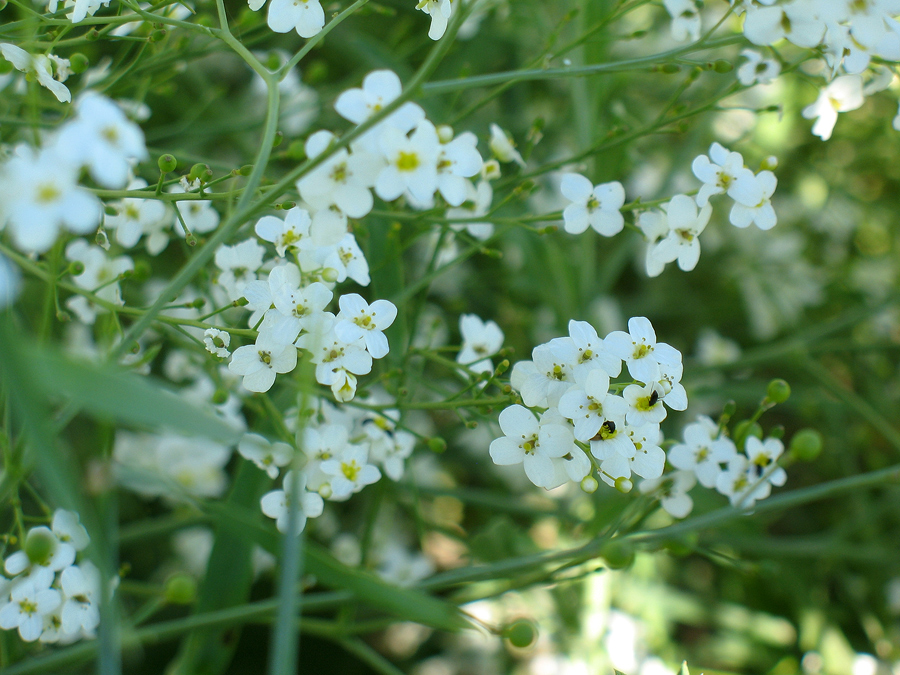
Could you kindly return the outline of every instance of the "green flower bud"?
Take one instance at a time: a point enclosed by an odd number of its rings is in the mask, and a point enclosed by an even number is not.
[[[229,391],[225,389],[219,388],[214,393],[212,397],[212,403],[215,405],[221,405],[227,402],[229,395]]]
[[[69,57],[70,67],[73,73],[80,74],[86,71],[90,63],[87,57],[83,53],[76,52]]]
[[[429,448],[432,452],[440,454],[447,450],[447,443],[443,438],[437,437],[432,437],[428,439],[427,444]]]
[[[494,375],[499,376],[506,372],[509,368],[510,364],[508,360],[505,359],[499,363],[495,370]]]
[[[284,138],[283,132],[277,131],[274,138],[272,147],[275,148],[279,146],[282,142]]]
[[[730,400],[725,403],[723,407],[723,416],[727,416],[729,418],[733,416],[737,409],[736,401]]]
[[[820,454],[823,448],[823,437],[821,433],[816,430],[809,428],[805,428],[794,434],[790,442],[788,450],[790,456],[799,461],[811,461],[817,458]]]
[[[205,306],[206,302],[205,298],[197,298],[191,302],[189,306],[196,309],[200,309]]]
[[[80,261],[74,261],[70,263],[68,271],[70,275],[77,276],[83,273],[85,269],[84,264]]]
[[[197,582],[190,576],[183,573],[178,573],[169,577],[165,584],[164,596],[166,601],[171,604],[178,604],[185,605],[193,603],[196,598],[197,592]]]
[[[24,550],[30,562],[34,564],[42,565],[47,563],[52,557],[56,550],[57,540],[49,529],[45,527],[38,527],[30,530],[26,536]]]
[[[714,61],[712,65],[715,72],[720,73],[727,73],[733,71],[734,67],[733,63],[729,61],[723,59],[719,59]]]
[[[529,619],[519,619],[503,627],[501,634],[507,640],[515,647],[520,648],[526,648],[534,644],[538,636],[538,627],[536,623]]]
[[[193,165],[188,175],[189,182],[190,181],[200,180],[201,183],[206,183],[212,178],[213,172],[207,164],[198,163]]]
[[[196,246],[197,242],[196,236],[192,232],[188,232],[185,237],[186,244],[191,247]]]
[[[588,494],[593,494],[597,490],[599,486],[599,482],[592,476],[586,476],[581,482],[580,486],[583,491]]]
[[[287,211],[292,209],[297,206],[296,202],[290,201],[285,201],[278,205],[277,204],[277,208]]]
[[[85,39],[92,42],[98,40],[100,36],[99,31],[95,28],[91,28],[85,35]]]
[[[59,322],[64,323],[71,321],[72,317],[68,312],[62,310],[58,310],[56,314],[56,318]]]
[[[157,43],[164,39],[167,34],[167,31],[163,29],[152,30],[147,40],[152,43]]]
[[[244,176],[248,176],[252,173],[253,167],[254,166],[249,164],[241,167],[239,170],[240,175]]]
[[[336,282],[338,278],[338,271],[333,268],[325,268],[321,273],[321,278],[325,281],[331,283]]]
[[[760,167],[760,171],[767,170],[772,171],[777,168],[778,164],[778,159],[774,156],[768,156],[761,162]]]
[[[145,281],[150,277],[152,270],[151,266],[146,260],[138,259],[135,263],[134,271],[132,278],[136,281]]]
[[[608,567],[615,570],[630,567],[634,560],[635,554],[634,547],[628,540],[617,538],[606,543],[601,550],[600,554],[604,559]]]
[[[789,385],[784,379],[774,379],[768,384],[766,397],[771,402],[776,404],[786,402],[790,396],[791,390]]]
[[[288,147],[284,152],[286,157],[296,161],[300,161],[306,158],[305,145],[303,141],[299,140],[295,140],[290,143]]]
[[[159,157],[157,162],[159,170],[164,174],[175,171],[177,164],[176,158],[170,154],[164,154]]]
[[[633,489],[634,485],[632,481],[628,478],[622,477],[618,477],[615,481],[614,485],[617,490],[623,493],[629,493]]]
[[[671,63],[667,63],[659,66],[658,65],[656,69],[660,72],[668,74],[673,74],[681,71],[680,65]]]
[[[769,438],[782,439],[785,433],[785,429],[783,425],[776,425],[769,430],[768,436]]]

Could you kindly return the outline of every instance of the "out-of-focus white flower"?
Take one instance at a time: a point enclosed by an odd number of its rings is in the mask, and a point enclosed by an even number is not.
[[[515,162],[524,168],[525,162],[521,155],[515,148],[515,144],[503,129],[493,122],[490,126],[491,136],[489,144],[492,151],[501,162]]]
[[[855,110],[861,107],[864,102],[862,78],[858,75],[846,75],[835,78],[826,88],[821,90],[817,100],[812,104],[803,109],[802,116],[808,119],[817,118],[812,129],[812,133],[818,136],[824,141],[830,138],[839,113]]]
[[[261,331],[254,344],[241,347],[234,351],[228,367],[231,372],[243,376],[242,386],[250,391],[257,392],[264,392],[269,390],[275,382],[276,375],[291,372],[297,365],[297,349],[292,345],[283,345]]]
[[[456,359],[458,363],[467,365],[468,369],[473,372],[489,372],[494,368],[489,357],[498,352],[503,347],[504,333],[494,321],[484,321],[474,314],[465,314],[460,316],[460,331],[462,338],[462,345]]]
[[[65,85],[55,79],[52,74],[52,61],[46,55],[32,55],[19,47],[6,43],[0,43],[0,54],[18,70],[27,73],[32,72],[40,84],[51,91],[59,102],[71,102],[71,94]]]
[[[277,33],[285,33],[294,29],[302,38],[310,38],[318,34],[325,25],[325,14],[319,0],[273,0],[270,4],[267,19],[268,26]],[[265,3],[258,0],[251,0],[250,8],[254,10],[258,9]]]
[[[215,328],[209,328],[204,333],[204,343],[208,352],[220,358],[227,358],[230,354],[228,348],[230,344],[230,335],[227,331],[223,331]]]
[[[431,17],[431,23],[428,35],[432,40],[439,40],[444,34],[453,11],[452,0],[420,0],[415,8],[427,14]]]
[[[295,534],[302,532],[305,527],[308,518],[321,516],[324,508],[324,503],[321,495],[306,490],[307,479],[306,474],[289,471],[284,475],[283,489],[269,492],[261,498],[261,510],[267,516],[276,520],[276,526],[279,531],[285,534],[288,530],[291,510],[294,510],[295,528]],[[299,487],[299,494],[294,493]]]
[[[14,302],[20,292],[21,282],[21,277],[17,267],[10,262],[6,257],[0,254],[0,310]]]
[[[701,18],[698,9],[694,0],[663,0],[663,4],[671,17],[671,32],[674,39],[678,41],[684,41],[688,40],[695,41],[699,40],[701,29]]]

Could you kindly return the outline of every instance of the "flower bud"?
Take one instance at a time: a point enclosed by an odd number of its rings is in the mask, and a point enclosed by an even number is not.
[[[614,485],[615,489],[623,493],[629,493],[633,489],[634,485],[632,481],[628,478],[622,477],[618,477],[615,481]]]
[[[502,637],[508,640],[512,646],[519,648],[526,648],[532,645],[536,641],[538,634],[538,627],[536,623],[529,619],[519,619],[504,626],[501,632]]]
[[[499,363],[494,372],[494,376],[499,376],[506,372],[509,368],[510,364],[508,360],[505,359]]]
[[[145,281],[149,278],[152,271],[150,264],[146,260],[138,259],[135,263],[132,279],[140,282]]]
[[[607,566],[611,569],[623,569],[629,567],[633,563],[635,555],[634,547],[628,540],[617,538],[606,543],[601,550],[600,554],[606,562]]]
[[[728,400],[723,407],[723,415],[729,418],[733,416],[736,412],[737,408],[736,402],[732,400]]]
[[[188,246],[193,247],[197,245],[197,240],[194,234],[188,231],[185,236],[185,241]]]
[[[227,402],[229,397],[229,392],[227,389],[219,388],[213,393],[212,400],[213,405],[221,405]]]
[[[324,268],[321,273],[321,278],[325,281],[331,283],[336,282],[338,278],[338,271],[333,268]]]
[[[177,165],[177,160],[172,154],[164,154],[159,157],[157,162],[159,170],[164,174],[174,171]]]
[[[90,42],[97,41],[100,36],[99,31],[95,28],[91,28],[85,35],[85,39]]]
[[[597,490],[599,486],[599,482],[592,476],[586,476],[581,482],[580,486],[582,491],[588,494],[593,494]]]
[[[197,582],[190,576],[183,573],[179,573],[173,575],[166,581],[164,595],[166,601],[171,604],[179,604],[184,605],[191,604],[195,600],[197,593]]]
[[[776,404],[786,402],[790,396],[791,390],[789,385],[784,379],[773,379],[768,385],[766,398],[771,402]]]
[[[432,437],[428,439],[427,444],[431,451],[438,454],[442,453],[447,450],[447,445],[446,441],[442,438],[438,437]]]
[[[239,170],[240,175],[244,176],[248,176],[252,173],[253,167],[254,166],[249,164],[247,165],[243,165]]]
[[[65,323],[71,321],[72,317],[68,312],[62,310],[58,310],[56,314],[56,318],[58,322]]]
[[[668,74],[673,74],[681,71],[680,65],[672,63],[666,63],[656,67],[657,71]]]
[[[77,52],[69,57],[70,66],[71,71],[76,74],[80,74],[87,70],[90,62],[84,54]]]
[[[148,41],[151,43],[155,43],[159,42],[163,40],[167,34],[167,31],[163,29],[158,29],[152,31],[148,37]]]
[[[286,201],[277,205],[276,208],[287,211],[291,210],[297,206],[296,202],[290,201]]]
[[[436,130],[440,142],[444,144],[448,143],[453,140],[453,129],[448,125],[439,125]]]
[[[213,172],[207,164],[202,163],[198,163],[193,165],[188,175],[188,180],[191,182],[198,180],[202,183],[206,183],[212,178]]]
[[[760,171],[767,170],[771,171],[777,168],[778,164],[778,159],[774,155],[766,157],[761,163],[760,167]]]
[[[277,131],[274,138],[272,147],[275,148],[279,146],[282,142],[284,138],[283,132]]]
[[[84,264],[80,261],[74,261],[69,264],[68,271],[70,275],[76,276],[81,275],[85,269]]]
[[[724,59],[718,59],[712,63],[712,68],[715,72],[720,73],[727,73],[733,71],[734,67],[733,63]]]
[[[50,561],[56,549],[57,540],[48,527],[37,527],[30,530],[26,536],[24,550],[30,562],[34,564],[43,565]]]
[[[769,430],[768,436],[769,438],[782,439],[785,433],[785,427],[782,425],[776,425]]]
[[[820,454],[823,448],[823,438],[821,433],[816,430],[809,428],[805,428],[794,434],[790,442],[788,450],[790,456],[799,461],[811,461],[817,458]]]

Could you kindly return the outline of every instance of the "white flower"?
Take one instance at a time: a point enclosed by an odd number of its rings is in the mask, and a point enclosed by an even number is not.
[[[98,569],[88,561],[78,566],[72,565],[63,570],[60,576],[60,583],[65,599],[60,613],[62,633],[70,635],[82,632],[91,634],[99,623],[99,609],[98,605],[100,588],[100,574]]]
[[[135,246],[142,235],[151,234],[159,230],[160,226],[167,215],[167,210],[163,202],[152,199],[127,198],[116,204],[111,205],[117,210],[116,215],[106,217],[105,222],[106,227],[116,229],[116,239],[123,247],[128,248]],[[137,179],[128,183],[127,190],[135,190],[147,187],[147,183],[142,179]]]
[[[85,239],[75,239],[68,244],[65,251],[67,260],[82,262],[84,269],[82,273],[74,277],[74,281],[78,286],[94,292],[99,298],[118,305],[124,304],[118,283],[120,276],[127,271],[133,270],[134,266],[133,262],[128,256],[122,256],[115,258],[109,258],[104,250],[98,246],[89,245]]]
[[[440,145],[434,125],[427,120],[422,120],[409,138],[404,133],[392,127],[385,128],[379,139],[379,148],[389,163],[380,172],[375,183],[375,192],[383,200],[392,201],[405,193],[413,200],[416,206],[428,208],[433,202],[433,196],[438,186],[437,162],[440,150]]]
[[[779,76],[781,68],[780,64],[776,61],[772,59],[764,59],[760,53],[754,50],[746,49],[740,53],[747,59],[747,62],[741,65],[737,70],[737,79],[745,86],[751,86],[754,84],[769,84]]]
[[[71,102],[71,95],[67,87],[53,78],[51,71],[52,63],[48,57],[43,55],[37,55],[33,56],[19,47],[6,43],[0,43],[0,54],[18,70],[27,73],[32,72],[40,84],[52,92],[59,102]]]
[[[494,321],[484,321],[474,314],[463,314],[460,318],[460,331],[462,338],[462,345],[455,361],[466,366],[469,370],[477,373],[493,371],[493,366],[489,357],[498,352],[503,347],[504,333]]]
[[[503,410],[499,417],[500,428],[506,436],[493,440],[489,450],[492,460],[499,465],[509,465],[523,463],[526,475],[536,486],[548,488],[555,487],[554,480],[556,474],[552,459],[562,457],[575,449],[572,433],[569,426],[555,422],[540,423],[529,410],[519,405],[513,405]]]
[[[785,37],[799,47],[812,48],[817,46],[822,40],[825,30],[825,24],[818,16],[817,7],[821,4],[816,0],[794,0],[781,5],[761,7],[754,4],[748,8],[743,27],[744,35],[755,45],[772,45]]]
[[[558,406],[559,412],[574,423],[574,435],[577,440],[585,442],[590,441],[599,433],[602,426],[607,420],[619,421],[624,419],[629,408],[623,399],[609,393],[609,376],[604,370],[597,368],[587,373],[582,379],[578,386],[572,388],[561,397]]]
[[[488,180],[480,180],[476,187],[471,181],[465,181],[466,187],[466,197],[461,206],[446,210],[446,216],[448,220],[478,218],[486,215],[490,209],[493,198],[493,190]],[[467,222],[465,223],[451,223],[451,227],[457,231],[465,229],[475,238],[482,241],[487,239],[494,233],[494,225],[489,222]]]
[[[336,336],[344,342],[351,343],[361,338],[365,339],[366,347],[373,358],[383,358],[388,352],[389,348],[387,339],[382,332],[392,324],[397,315],[397,308],[388,300],[377,300],[370,305],[358,294],[345,294],[339,300],[340,312],[336,318],[334,329]]]
[[[672,18],[671,25],[671,32],[674,39],[678,41],[685,41],[689,39],[693,41],[699,40],[701,29],[701,18],[694,0],[662,0],[665,7]]]
[[[745,450],[749,463],[749,472],[752,478],[758,481],[763,480],[780,487],[786,482],[787,476],[783,468],[776,466],[776,462],[783,452],[784,447],[781,441],[775,438],[768,438],[764,442],[754,436],[749,436],[745,443]]]
[[[687,425],[683,433],[684,443],[675,444],[669,451],[668,459],[672,466],[695,474],[700,484],[707,488],[714,488],[719,474],[737,453],[734,443],[728,438],[719,435],[718,425],[707,417],[700,416],[697,422]]]
[[[650,384],[642,386],[634,384],[626,387],[621,395],[628,406],[626,417],[626,423],[631,426],[639,426],[647,424],[658,424],[664,420],[667,414],[657,386]]]
[[[325,461],[321,465],[322,472],[332,477],[330,485],[331,489],[330,499],[340,501],[361,490],[367,485],[377,482],[381,477],[381,472],[373,465],[368,463],[368,450],[362,446],[348,445],[339,457]]]
[[[694,474],[688,471],[677,471],[668,475],[653,479],[646,479],[641,482],[639,487],[641,494],[648,494],[656,492],[663,509],[675,518],[684,518],[689,515],[693,507],[693,502],[687,492],[695,486],[697,480]]]
[[[753,178],[756,182],[756,190],[748,190],[748,196],[755,200],[748,204],[742,198],[733,205],[729,218],[730,222],[737,227],[744,228],[753,223],[761,230],[768,230],[775,226],[777,218],[770,201],[777,185],[777,179],[771,171],[762,171]],[[742,195],[738,194],[736,200]]]
[[[77,169],[62,158],[52,147],[36,153],[26,145],[16,147],[14,156],[0,168],[0,217],[6,217],[15,246],[24,251],[41,253],[48,250],[57,239],[61,225],[78,234],[87,234],[96,228],[102,216],[102,204],[91,193],[77,185]]]
[[[313,247],[310,238],[310,229],[311,219],[309,214],[305,209],[294,207],[288,211],[283,219],[270,215],[264,216],[256,223],[254,231],[261,239],[275,244],[277,255],[284,257],[288,249],[300,249]]]
[[[189,200],[181,200],[174,204],[184,220],[185,224],[192,233],[206,233],[215,230],[218,225],[220,218],[211,201],[203,199],[193,199]],[[185,231],[176,215],[173,224],[175,232],[181,236],[185,236]],[[171,194],[182,194],[187,191],[181,185],[174,185],[168,189]]]
[[[265,471],[273,479],[277,478],[279,471],[279,467],[287,466],[293,458],[294,450],[289,444],[282,442],[271,442],[259,434],[246,433],[238,444],[238,450],[242,457],[253,462],[256,466]]]
[[[443,142],[443,136],[440,144],[437,167],[437,188],[448,204],[454,207],[460,206],[467,198],[469,181],[465,180],[480,173],[483,165],[483,160],[477,149],[477,138],[472,132],[465,132],[448,142]],[[441,128],[452,134],[452,130],[448,127]]]
[[[844,75],[833,80],[828,86],[821,90],[816,102],[803,109],[802,116],[808,119],[817,118],[812,129],[812,133],[818,136],[824,141],[830,138],[839,113],[855,110],[861,107],[864,101],[862,78],[858,75]]]
[[[515,144],[502,128],[493,123],[490,125],[491,137],[489,144],[492,151],[501,162],[515,162],[523,168],[526,162],[515,148]]]
[[[347,343],[338,338],[329,322],[323,322],[319,327],[315,327],[297,340],[296,345],[311,352],[313,362],[316,366],[316,378],[319,383],[331,386],[338,382],[343,386],[348,383],[345,374],[362,375],[369,373],[372,367],[372,356],[365,348],[365,342],[363,338]]]
[[[293,29],[303,38],[310,38],[318,34],[325,25],[325,14],[319,0],[273,0],[270,4],[267,19],[268,26],[277,33],[286,33]]]
[[[14,576],[22,573],[30,569],[30,578],[40,580],[48,579],[48,587],[54,575],[51,573],[59,571],[74,563],[76,550],[73,544],[61,541],[53,531],[45,526],[32,527],[26,536],[24,549],[14,553],[5,559],[4,566],[6,573]],[[38,549],[43,551],[43,558],[36,560],[31,560],[25,550]],[[41,546],[28,545],[33,541],[39,541]]]
[[[53,612],[61,604],[61,596],[59,591],[40,585],[29,579],[16,584],[12,589],[9,602],[0,608],[0,628],[9,630],[17,627],[20,637],[25,641],[33,641],[39,638],[43,630],[44,616]]]
[[[416,9],[420,10],[431,16],[431,23],[428,35],[432,40],[438,40],[444,35],[450,18],[452,13],[452,0],[420,0],[416,6]]]
[[[569,337],[554,338],[549,344],[556,357],[564,362],[572,364],[576,382],[582,376],[596,368],[601,368],[611,377],[617,377],[621,371],[621,359],[610,352],[606,347],[603,340],[599,337],[595,328],[587,322],[570,320],[568,325]]]
[[[303,288],[298,288],[290,283],[285,283],[275,288],[272,298],[276,309],[267,313],[267,318],[270,322],[273,339],[284,344],[294,343],[301,330],[310,330],[315,323],[321,320],[325,308],[333,297],[333,292],[319,282],[314,282]],[[270,281],[275,273],[274,269]]]
[[[113,189],[124,187],[129,180],[132,162],[144,160],[148,156],[143,133],[139,126],[129,120],[115,102],[101,95],[89,91],[79,97],[74,106],[78,115],[61,129],[57,142],[58,146],[75,164],[87,166],[93,179],[102,186]]]
[[[626,362],[630,374],[637,380],[646,384],[659,381],[659,364],[673,367],[681,363],[681,353],[666,343],[657,343],[655,332],[649,320],[644,317],[632,317],[628,323],[629,333],[618,331],[612,332],[604,339],[604,343],[609,351]]]
[[[394,481],[400,481],[404,472],[404,461],[412,454],[417,438],[409,432],[399,430],[385,434],[385,443],[372,443],[371,459],[380,462],[389,478]],[[365,426],[374,426],[370,424]]]
[[[710,147],[709,156],[701,155],[695,158],[692,164],[692,170],[695,176],[704,183],[696,198],[697,205],[703,207],[707,205],[711,196],[727,192],[734,199],[735,186],[739,178],[746,180],[748,173],[752,181],[752,172],[744,167],[743,157],[740,153],[729,151],[715,141]]]
[[[562,195],[574,202],[566,207],[563,214],[565,231],[574,234],[579,234],[585,231],[589,225],[597,232],[605,236],[614,236],[624,228],[624,219],[620,211],[625,202],[625,192],[620,182],[612,182],[593,186],[589,180],[580,174],[569,173],[563,176],[560,185]]]
[[[247,283],[256,279],[256,271],[261,267],[265,253],[265,248],[254,239],[248,239],[232,246],[223,245],[217,249],[214,260],[215,264],[221,271],[217,280],[218,284],[225,289],[229,300],[233,301],[243,297],[244,289]]]
[[[204,343],[208,352],[220,358],[227,358],[230,354],[228,348],[230,344],[230,335],[227,331],[223,331],[215,328],[208,328],[204,333]]]
[[[648,275],[655,276],[651,272],[661,271],[659,265],[677,260],[679,268],[685,271],[693,270],[699,260],[700,252],[699,236],[708,224],[712,211],[711,205],[707,204],[698,213],[696,200],[681,194],[673,197],[665,206],[665,215],[668,232],[663,238],[649,245],[647,256]]]
[[[511,385],[519,391],[526,406],[551,408],[557,406],[562,395],[575,383],[574,366],[565,355],[558,354],[550,344],[544,344],[534,348],[532,352],[532,361],[521,361],[516,363],[511,374]]]
[[[296,367],[297,359],[297,349],[292,345],[284,345],[261,333],[253,345],[248,345],[238,348],[232,355],[232,359],[228,367],[231,372],[243,376],[243,386],[250,391],[259,392],[268,391],[274,383],[277,373],[289,373]]]
[[[313,264],[308,268],[305,263],[308,259],[298,256],[304,273],[316,269],[333,269],[336,273],[335,281],[341,283],[349,278],[362,286],[368,286],[370,282],[369,269],[368,264],[364,255],[359,247],[353,234],[348,232],[335,246],[319,246],[311,255]]]
[[[289,525],[290,510],[294,508],[295,528],[295,534],[302,532],[305,527],[307,519],[320,516],[324,508],[324,503],[321,495],[306,490],[307,476],[303,473],[297,474],[293,471],[289,471],[284,475],[283,490],[270,491],[261,498],[261,510],[266,516],[276,519],[276,527],[281,533],[286,533]],[[293,491],[299,487],[299,498],[295,498]]]
[[[54,513],[51,526],[53,532],[61,542],[71,545],[76,551],[80,551],[87,547],[90,538],[86,530],[80,522],[79,515],[75,512],[62,509],[57,509]]]

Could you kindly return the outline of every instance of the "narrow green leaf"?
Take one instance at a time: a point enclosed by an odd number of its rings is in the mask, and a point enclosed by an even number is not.
[[[191,435],[199,435],[224,442],[236,442],[239,435],[233,428],[210,412],[192,406],[176,393],[152,378],[127,372],[112,366],[75,361],[49,349],[32,347],[27,352],[27,361],[35,382],[47,396],[64,396],[83,409],[95,415],[158,430],[161,425]]]

